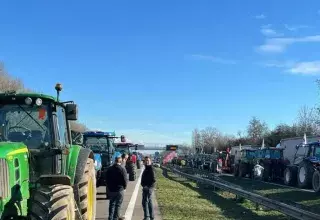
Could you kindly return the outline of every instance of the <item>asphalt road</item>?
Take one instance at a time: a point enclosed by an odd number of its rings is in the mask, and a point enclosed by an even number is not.
[[[128,184],[121,210],[121,216],[125,216],[125,220],[143,220],[142,197],[142,188],[140,184],[141,173],[142,169],[137,170],[137,177],[135,181],[129,181]],[[96,220],[106,220],[108,217],[108,212],[109,200],[106,200],[105,187],[99,187],[97,191],[97,203],[96,216]],[[155,216],[155,220],[161,220],[159,209],[154,194],[153,197]]]

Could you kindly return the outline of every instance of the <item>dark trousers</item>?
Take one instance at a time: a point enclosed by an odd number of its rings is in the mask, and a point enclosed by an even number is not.
[[[109,197],[109,216],[108,220],[118,220],[120,213],[121,206],[123,201],[124,193],[124,191],[119,191],[121,192],[110,192],[108,193]]]
[[[143,208],[144,212],[144,220],[152,220],[154,219],[154,215],[152,199],[153,188],[143,188],[142,203]]]

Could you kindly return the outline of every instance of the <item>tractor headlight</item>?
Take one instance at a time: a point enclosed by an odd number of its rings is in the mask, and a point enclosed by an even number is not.
[[[32,99],[29,97],[28,96],[25,100],[25,104],[27,105],[31,105],[32,103]]]
[[[37,106],[41,106],[42,104],[42,99],[41,98],[37,98],[36,100],[36,104]]]

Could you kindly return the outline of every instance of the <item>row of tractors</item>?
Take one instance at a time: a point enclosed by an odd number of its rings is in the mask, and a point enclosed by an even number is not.
[[[97,187],[101,186],[105,186],[105,174],[108,167],[112,164],[114,160],[113,156],[118,152],[122,154],[127,154],[128,156],[125,165],[126,170],[129,175],[129,181],[136,181],[136,169],[141,169],[141,160],[142,156],[137,150],[137,145],[127,142],[124,134],[119,137],[116,136],[115,132],[89,131],[82,133],[83,140],[82,144],[84,147],[93,151],[95,160],[95,166],[97,183]],[[122,140],[118,143],[115,142],[116,138]]]
[[[261,179],[265,181],[282,181],[285,185],[296,186],[300,188],[311,188],[316,192],[320,192],[320,142],[313,142],[306,144],[300,144],[295,146],[295,152],[292,158],[284,157],[285,148],[275,148],[253,149],[242,149],[240,158],[234,164],[234,175],[241,177],[249,176],[250,178]],[[260,167],[262,168],[262,172],[253,172]]]
[[[114,133],[87,133],[81,134],[71,131],[70,122],[78,120],[78,107],[73,101],[63,102],[59,99],[62,88],[62,84],[56,84],[55,89],[57,93],[57,97],[35,93],[19,93],[15,91],[8,91],[0,94],[0,216],[0,220],[15,219],[27,219],[34,220],[45,219],[56,220],[65,219],[94,220],[96,213],[96,189],[103,179],[102,174],[111,163],[113,154],[117,151],[131,153],[132,144],[122,142],[116,146],[114,141],[116,137]],[[136,179],[130,156],[128,161],[130,180]]]
[[[198,154],[186,156],[187,165],[191,167],[210,171],[208,172],[220,173],[224,172],[233,173],[235,177],[248,177],[253,179],[257,179],[265,181],[281,182],[290,186],[296,186],[300,188],[311,188],[316,192],[320,192],[320,142],[318,141],[308,143],[302,143],[294,146],[274,147],[262,147],[254,146],[239,148],[224,151],[211,154]]]

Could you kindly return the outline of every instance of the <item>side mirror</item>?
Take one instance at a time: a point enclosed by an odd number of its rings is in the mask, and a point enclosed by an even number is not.
[[[66,104],[66,116],[67,120],[69,120],[74,121],[78,119],[78,108],[76,104]]]
[[[125,143],[126,141],[126,139],[124,135],[120,135],[122,136],[120,138],[122,143]]]

